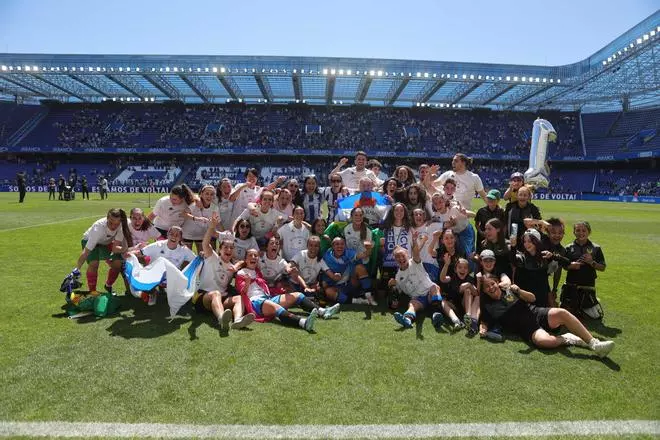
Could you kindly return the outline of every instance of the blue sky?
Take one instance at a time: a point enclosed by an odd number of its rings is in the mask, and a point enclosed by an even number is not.
[[[250,1],[90,0],[0,0],[0,52],[37,53],[268,55],[380,58],[557,65],[575,62],[590,55],[657,10],[660,4],[659,0],[564,0],[540,1],[484,0],[439,1],[426,0],[404,1],[318,1],[254,0]]]

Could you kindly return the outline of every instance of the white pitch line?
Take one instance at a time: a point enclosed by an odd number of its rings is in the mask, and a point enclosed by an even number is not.
[[[124,437],[147,438],[159,437],[166,438],[249,438],[272,439],[284,438],[303,439],[341,438],[414,438],[445,437],[510,437],[533,436],[616,436],[642,434],[647,435],[660,435],[660,420],[608,420],[602,421],[513,422],[487,423],[396,425],[204,425],[102,423],[53,422],[22,422],[0,421],[0,437],[15,436],[50,437]]]
[[[7,229],[0,229],[0,233],[32,228],[52,225],[66,223],[75,221],[83,219],[94,218],[99,218],[103,217],[102,213],[101,215],[97,215],[89,216],[79,217],[63,220],[53,222],[43,223],[13,228]]]

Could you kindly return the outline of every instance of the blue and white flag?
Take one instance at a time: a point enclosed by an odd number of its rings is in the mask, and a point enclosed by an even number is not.
[[[375,227],[382,223],[391,208],[390,202],[384,195],[377,192],[367,192],[358,193],[341,199],[338,203],[338,219],[346,221],[350,219],[350,213],[353,208],[360,207],[364,210],[365,219],[371,227]]]
[[[197,280],[204,261],[202,257],[198,256],[185,267],[182,271],[172,263],[164,258],[158,257],[147,266],[143,266],[135,255],[130,255],[126,260],[124,272],[129,283],[133,295],[139,298],[142,291],[148,292],[164,282],[168,283],[166,289],[171,318],[175,316],[183,305],[192,297],[197,287]]]

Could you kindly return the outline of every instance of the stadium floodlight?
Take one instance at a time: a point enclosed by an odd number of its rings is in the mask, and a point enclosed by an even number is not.
[[[467,75],[463,74],[462,77],[462,79],[467,79]]]
[[[628,47],[627,46],[623,48],[623,51],[626,52],[628,51]]]
[[[457,79],[458,77],[458,75],[456,74],[454,74],[454,79]]]
[[[382,75],[383,77],[383,72],[384,71],[381,70],[377,71],[377,76],[381,77]]]
[[[201,72],[201,68],[197,67],[196,70],[196,72],[200,73]]]
[[[557,79],[557,83],[561,83],[561,79]]]
[[[221,73],[225,73],[226,71],[227,70],[223,67],[221,67],[220,70]],[[214,73],[218,72],[217,71],[217,68],[215,68]]]
[[[649,35],[648,34],[644,34],[642,38],[643,38],[644,41],[647,41],[649,39]]]
[[[509,77],[508,75],[506,78],[506,81],[510,81],[511,79],[510,75]]]
[[[339,103],[341,105],[343,105],[343,100],[340,100]]]
[[[335,75],[336,73],[336,69],[331,69],[330,72],[331,75]]]
[[[369,73],[370,76],[374,76],[375,75],[375,71],[374,70],[370,70]],[[365,74],[367,73],[365,70]]]
[[[514,76],[513,79],[516,83],[519,79],[517,76]]]
[[[327,75],[328,74],[328,70],[329,69],[325,68],[322,70],[323,74],[323,75]]]
[[[437,75],[435,72],[432,76],[434,77],[432,78],[436,78],[437,76]]]
[[[131,68],[130,67],[126,67],[126,72],[130,72],[131,70]]]
[[[526,77],[522,77],[521,80],[522,82],[526,82],[527,77],[526,79]]]
[[[3,71],[7,71],[7,67],[6,65],[2,65],[1,67],[0,65],[0,69]]]
[[[32,66],[33,71],[38,71],[39,70],[37,66]]]
[[[460,108],[462,107],[462,104],[457,104],[457,107]]]
[[[338,73],[340,74],[338,75],[342,75],[344,74],[344,70],[343,69],[339,69]]]
[[[424,78],[428,78],[429,76],[429,75],[426,71],[424,74]]]
[[[474,75],[472,74],[468,77],[472,80],[474,79]]]
[[[301,69],[301,73],[304,74],[305,73],[305,69]]]
[[[552,78],[548,81],[550,81],[550,83],[554,83],[554,80]]]
[[[543,78],[542,81],[544,83],[548,82],[547,81],[547,78]]]
[[[482,76],[480,75],[478,75],[478,80],[481,80],[482,78]]]
[[[637,45],[642,44],[642,38],[637,38],[636,43],[639,44]]]
[[[25,71],[29,71],[31,70],[30,66],[25,66],[24,69]]]
[[[421,75],[421,72],[417,72],[416,75],[417,78],[421,77],[422,73]]]
[[[351,75],[352,73],[352,72],[350,69],[346,71],[347,75]]]

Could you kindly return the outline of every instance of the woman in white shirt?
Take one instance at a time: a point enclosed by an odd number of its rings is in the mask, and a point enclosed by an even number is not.
[[[96,221],[83,235],[81,242],[82,250],[72,274],[79,276],[82,265],[86,262],[87,266],[86,277],[89,290],[91,295],[98,295],[97,290],[98,267],[100,261],[107,261],[110,267],[105,285],[105,290],[110,291],[120,273],[123,261],[122,255],[132,244],[132,240],[128,225],[127,216],[123,210],[114,208],[109,210],[105,217]],[[72,296],[71,301],[76,303]]]
[[[193,203],[194,199],[194,195],[191,189],[185,184],[174,186],[171,190],[169,195],[165,196],[158,200],[153,210],[148,216],[148,218],[160,232],[162,236],[166,236],[171,226],[182,226],[185,219],[185,211],[189,205]]]
[[[216,196],[216,192],[214,187],[210,185],[204,185],[199,192],[199,200],[189,205],[185,213],[185,220],[182,228],[183,232],[183,244],[191,249],[194,242],[198,253],[201,251],[202,243],[203,238],[212,215],[219,213],[218,207],[214,202]],[[216,240],[214,238],[210,245],[215,249]]]

